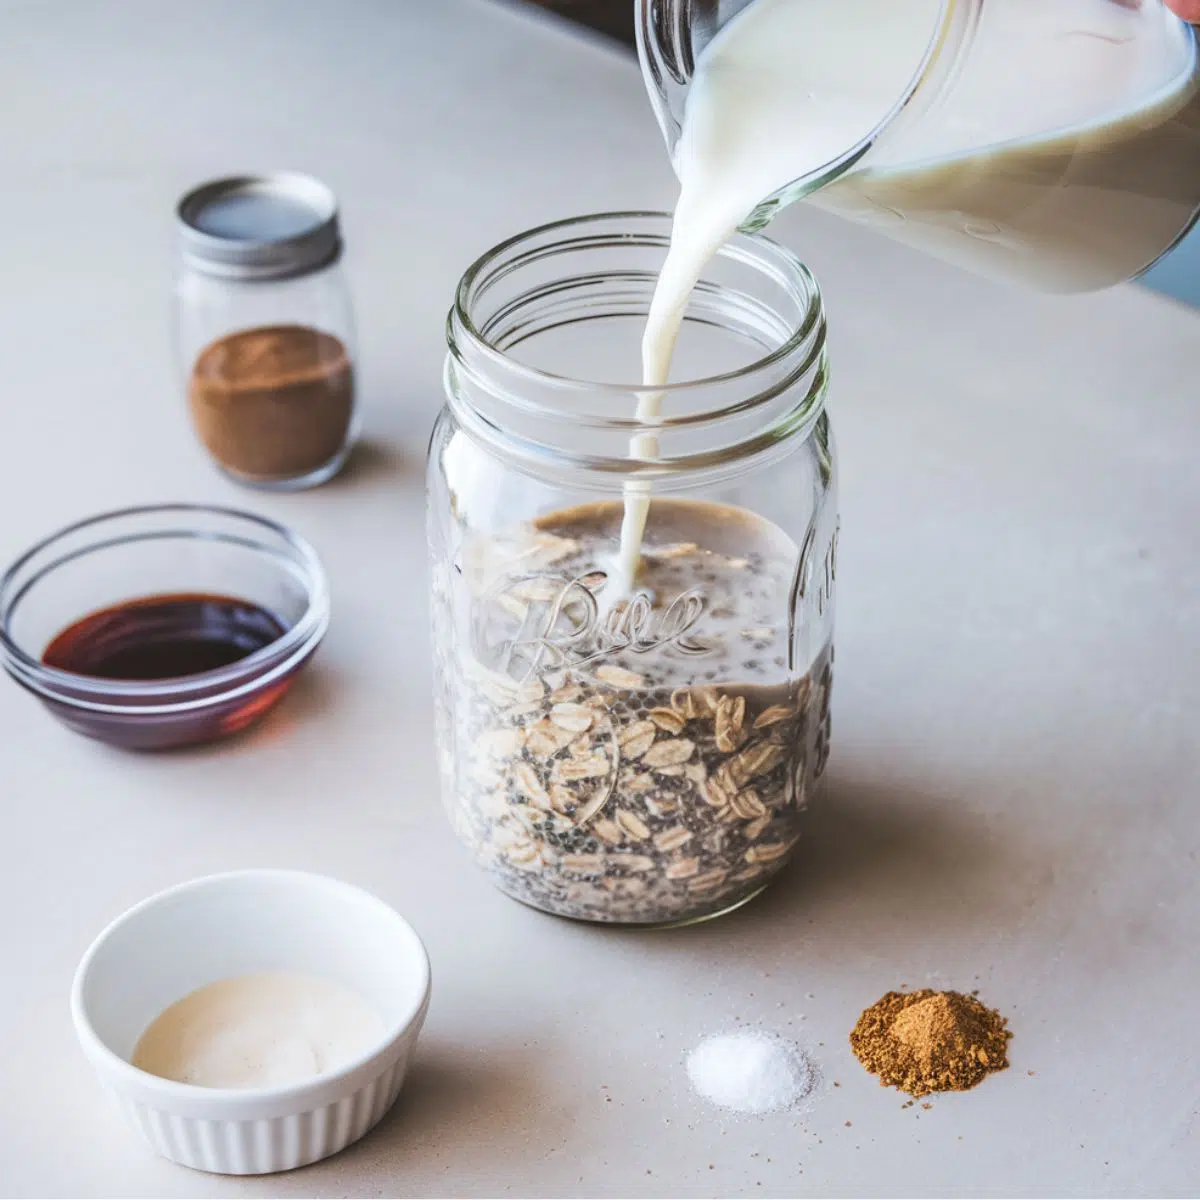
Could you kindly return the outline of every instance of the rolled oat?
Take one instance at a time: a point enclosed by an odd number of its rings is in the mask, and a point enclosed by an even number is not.
[[[457,829],[508,894],[549,912],[596,921],[659,923],[688,920],[735,905],[759,890],[784,864],[799,834],[799,814],[828,752],[829,647],[798,672],[791,669],[786,602],[796,567],[779,532],[763,537],[764,523],[737,510],[656,500],[662,545],[655,547],[652,519],[639,596],[605,606],[603,563],[619,522],[620,506],[598,505],[544,518],[525,546],[514,536],[504,556],[492,543],[469,560],[473,593],[480,612],[471,643],[454,663],[453,749],[447,795]],[[499,595],[520,600],[520,616],[494,601]],[[739,522],[746,536],[731,540],[729,522]],[[723,548],[738,541],[737,560]]]

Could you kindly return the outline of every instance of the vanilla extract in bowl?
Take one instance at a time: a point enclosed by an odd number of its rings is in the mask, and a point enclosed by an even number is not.
[[[74,730],[128,749],[154,750],[206,742],[243,730],[261,718],[281,700],[312,650],[282,669],[271,651],[289,631],[282,617],[250,601],[228,595],[180,593],[138,597],[86,615],[59,632],[42,653],[41,664],[65,678],[62,698],[43,698],[52,711]],[[99,706],[91,698],[107,683],[112,691]]]
[[[287,528],[252,514],[216,507],[176,504],[122,510],[84,520],[35,545],[0,577],[0,661],[7,673],[71,730],[125,749],[154,750],[209,742],[247,728],[278,704],[322,640],[329,621],[328,591],[323,570],[313,548]]]
[[[276,615],[248,601],[222,595],[182,594],[141,597],[91,614],[73,623],[56,636],[42,655],[42,663],[56,669],[109,680],[152,681],[181,678],[231,666],[277,641],[286,631],[286,626]]]

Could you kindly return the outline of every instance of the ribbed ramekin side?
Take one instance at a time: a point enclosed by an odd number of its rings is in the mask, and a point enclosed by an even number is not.
[[[268,1118],[224,1121],[186,1117],[147,1105],[126,1096],[118,1097],[130,1120],[157,1153],[184,1166],[212,1173],[235,1175],[264,1174],[295,1169],[335,1154],[361,1138],[382,1119],[399,1095],[408,1061],[402,1057],[358,1090],[330,1104],[303,1112]]]

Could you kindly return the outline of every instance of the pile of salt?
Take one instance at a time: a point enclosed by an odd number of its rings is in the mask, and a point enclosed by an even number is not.
[[[791,1107],[810,1093],[816,1081],[815,1069],[799,1049],[773,1036],[749,1030],[743,1030],[706,1039],[687,1058],[687,1072],[693,1087],[698,1094],[721,1108],[742,1113],[761,1114]]]

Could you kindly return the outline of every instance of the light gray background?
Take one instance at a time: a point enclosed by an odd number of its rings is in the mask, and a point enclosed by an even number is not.
[[[293,524],[318,545],[332,578],[335,620],[320,660],[279,714],[251,738],[204,753],[129,758],[65,733],[15,686],[0,680],[0,962],[0,1193],[186,1195],[1192,1194],[1198,1185],[1200,1068],[1196,1047],[1200,673],[1196,531],[1200,512],[1197,314],[1134,287],[1067,301],[998,289],[819,215],[791,212],[775,231],[814,265],[829,299],[843,486],[835,741],[829,785],[794,869],[761,902],[710,926],[671,934],[629,934],[557,923],[500,898],[455,844],[436,801],[427,649],[421,456],[439,398],[443,316],[460,269],[497,239],[538,221],[597,208],[670,204],[672,180],[633,64],[620,54],[492,5],[461,0],[122,2],[0,4],[1,245],[0,556],[5,560],[60,524],[111,506],[177,498],[241,503]],[[197,1175],[150,1157],[99,1092],[72,1040],[66,997],[75,962],[103,923],[151,891],[206,872],[259,864],[327,871],[372,889],[414,920],[432,953],[435,998],[414,1073],[398,1108],[366,1142],[328,1163],[284,1177],[242,1181]],[[170,354],[173,201],[188,185],[214,174],[282,165],[317,172],[341,194],[361,324],[369,447],[350,476],[314,494],[252,497],[219,480],[191,439]],[[907,1110],[854,1063],[845,1038],[861,1007],[898,984],[976,988],[1013,1020],[1012,1069],[973,1092]],[[806,1112],[737,1121],[691,1099],[680,1064],[697,1039],[742,1021],[795,1036],[820,1062],[825,1081]]]

